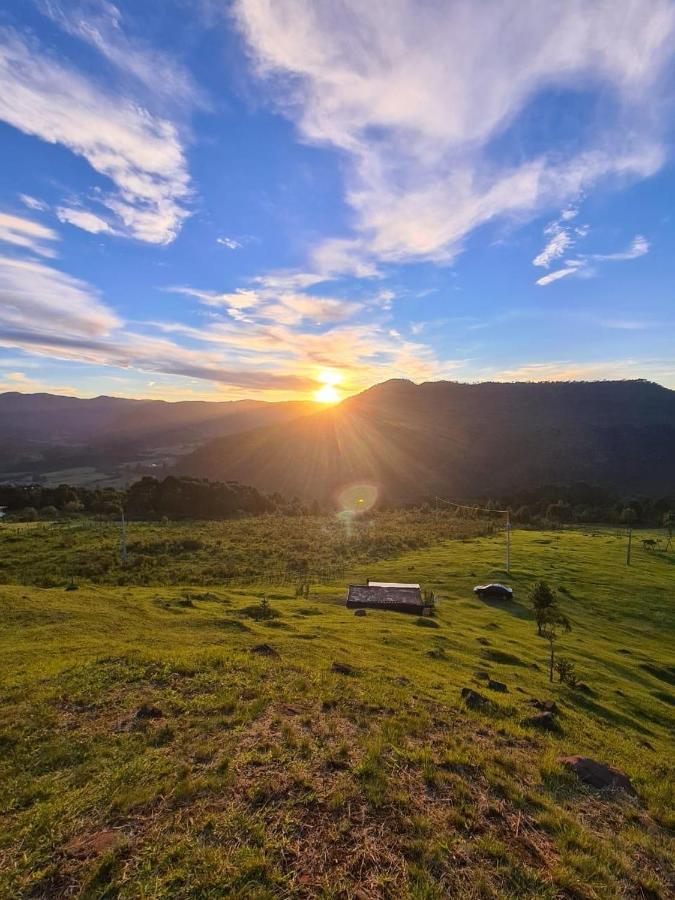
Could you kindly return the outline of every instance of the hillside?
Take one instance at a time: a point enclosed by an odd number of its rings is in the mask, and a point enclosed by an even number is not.
[[[673,897],[673,705],[672,555],[636,550],[630,570],[623,564],[625,541],[612,530],[591,532],[514,532],[511,604],[478,601],[471,592],[475,581],[502,578],[502,536],[444,541],[367,563],[350,563],[344,578],[312,587],[309,599],[296,598],[294,584],[192,586],[203,574],[203,560],[185,555],[180,582],[175,569],[156,568],[151,584],[131,564],[126,585],[79,582],[77,590],[39,588],[6,571],[0,588],[0,749],[0,896],[54,899],[73,897],[165,898],[210,897],[422,900],[498,898],[542,900]],[[374,610],[359,618],[344,608],[345,584],[375,574],[385,580],[418,579],[439,596],[433,620]],[[239,534],[240,523],[224,523],[213,548],[214,565],[244,553],[256,567],[261,546],[290,543],[302,552],[302,529],[317,550],[330,520],[253,520],[245,524],[260,533]],[[547,644],[537,634],[527,603],[528,590],[543,575],[556,587],[573,629],[559,640],[558,652],[576,664],[584,689],[547,680]],[[636,795],[588,788],[558,760],[576,753],[624,770]],[[54,573],[70,571],[70,539],[31,526],[32,544]],[[388,515],[363,524],[362,536],[397,540],[397,527]],[[129,537],[142,552],[161,536],[157,525],[132,524]],[[537,701],[556,702],[552,731],[533,723]],[[21,545],[27,526],[0,533],[7,550]],[[470,710],[460,692],[469,687],[486,700]],[[193,539],[214,541],[212,524],[193,527]],[[263,616],[260,597],[267,596],[269,612]]]
[[[273,403],[248,400],[226,402],[137,400],[102,396],[90,399],[43,394],[8,393],[0,394],[0,419],[2,426],[0,437],[0,472],[9,478],[11,474],[56,472],[52,481],[59,480],[58,470],[69,470],[75,467],[92,467],[98,470],[117,471],[126,465],[168,461],[212,438],[265,425],[287,421],[315,410],[315,404],[297,401]],[[69,474],[65,471],[60,480],[69,481]]]
[[[181,472],[212,478],[234,478],[259,488],[307,498],[329,498],[339,487],[354,481],[373,481],[390,500],[412,500],[438,493],[450,497],[498,495],[551,483],[563,484],[578,481],[603,484],[625,493],[668,494],[675,490],[672,449],[675,444],[675,392],[646,381],[578,383],[472,383],[434,382],[417,385],[406,381],[390,381],[372,388],[338,405],[295,421],[214,440],[181,460]]]

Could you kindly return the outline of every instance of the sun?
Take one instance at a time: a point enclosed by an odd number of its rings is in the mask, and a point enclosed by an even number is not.
[[[333,404],[339,402],[341,399],[341,393],[332,385],[325,385],[314,392],[314,398],[317,402],[325,404]]]
[[[326,369],[318,373],[317,380],[322,386],[314,392],[314,397],[315,401],[323,404],[334,404],[340,402],[342,395],[336,386],[341,382],[343,377],[341,373],[335,370]]]

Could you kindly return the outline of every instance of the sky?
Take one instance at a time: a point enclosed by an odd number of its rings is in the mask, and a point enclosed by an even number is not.
[[[483,0],[145,0],[5,0],[0,15],[0,390],[184,399],[335,400],[390,378],[469,381],[646,378],[675,389],[675,117],[675,0]]]

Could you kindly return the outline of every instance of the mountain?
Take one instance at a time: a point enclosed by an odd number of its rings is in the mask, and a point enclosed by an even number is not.
[[[672,463],[675,440],[675,392],[646,381],[542,383],[478,383],[433,382],[418,384],[396,379],[374,387],[335,406],[295,420],[226,436],[212,441],[179,460],[179,472],[217,479],[236,479],[263,490],[324,500],[351,482],[373,482],[390,501],[409,501],[436,494],[447,497],[497,496],[550,483],[563,484],[581,481],[606,485],[625,493],[665,494],[675,492],[675,468]]]
[[[58,470],[87,467],[104,470],[103,475],[117,472],[120,466],[173,463],[180,455],[212,438],[265,425],[289,421],[316,409],[315,403],[293,401],[276,403],[249,400],[218,402],[195,401],[169,402],[158,400],[136,400],[103,396],[90,399],[53,395],[48,393],[30,394],[10,392],[0,394],[0,472],[6,476],[28,473],[27,477],[52,470],[56,479],[63,477]]]

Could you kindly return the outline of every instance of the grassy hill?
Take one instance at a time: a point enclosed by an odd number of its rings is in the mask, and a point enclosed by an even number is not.
[[[675,392],[646,381],[570,383],[479,383],[431,382],[417,385],[408,381],[394,380],[376,386],[332,408],[285,423],[221,437],[180,459],[179,472],[215,479],[233,478],[262,490],[325,500],[340,486],[355,480],[378,483],[386,497],[398,501],[414,501],[437,494],[448,497],[501,496],[547,484],[569,484],[580,480],[619,489],[623,495],[633,492],[660,496],[675,492],[675,477],[670,450],[675,440]]]
[[[381,559],[346,557],[345,580],[313,586],[310,599],[296,599],[293,584],[197,587],[202,564],[183,560],[184,583],[160,568],[152,586],[79,583],[79,590],[28,587],[6,573],[0,589],[0,747],[0,897],[412,897],[664,897],[672,896],[673,761],[672,744],[675,661],[672,596],[675,555],[635,550],[633,566],[625,568],[623,535],[607,531],[515,532],[513,544],[513,604],[476,601],[471,589],[479,580],[503,576],[503,538],[496,535],[441,541]],[[433,620],[372,611],[360,619],[343,607],[344,582],[376,575],[382,579],[418,579],[440,597]],[[560,640],[559,652],[575,662],[587,691],[547,683],[545,642],[538,638],[525,601],[528,589],[539,576],[556,585],[574,629]],[[560,754],[585,754],[627,771],[638,796],[604,794],[584,786],[557,762]],[[558,730],[548,734],[529,724],[532,699],[554,699],[559,707]],[[490,706],[468,711],[459,694],[467,685],[489,697]],[[488,691],[482,672],[507,685],[507,693]],[[53,538],[46,530],[32,534],[35,547]],[[267,595],[272,615],[261,619],[261,596]],[[195,526],[195,537],[206,540],[212,525]],[[51,547],[54,570],[59,570],[59,551]]]

